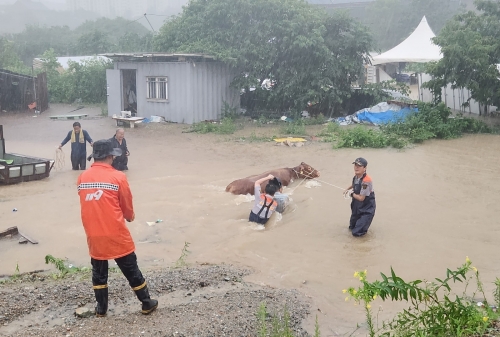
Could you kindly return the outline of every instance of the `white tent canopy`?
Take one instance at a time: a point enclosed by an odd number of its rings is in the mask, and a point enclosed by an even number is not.
[[[375,65],[390,63],[405,62],[423,63],[433,61],[439,61],[442,57],[439,46],[435,45],[431,40],[435,35],[428,24],[425,15],[420,23],[411,35],[398,45],[388,51],[381,54],[377,55],[372,58],[372,64]]]

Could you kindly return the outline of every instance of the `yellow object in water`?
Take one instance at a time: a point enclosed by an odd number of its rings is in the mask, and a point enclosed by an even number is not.
[[[279,138],[273,140],[278,143],[287,141],[292,142],[306,142],[307,140],[303,138],[295,138],[290,137],[286,138]]]

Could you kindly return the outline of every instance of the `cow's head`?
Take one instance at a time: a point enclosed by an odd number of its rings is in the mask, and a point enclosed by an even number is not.
[[[294,168],[299,178],[309,178],[307,179],[317,178],[320,176],[320,172],[309,165],[303,162],[298,166],[299,167]]]

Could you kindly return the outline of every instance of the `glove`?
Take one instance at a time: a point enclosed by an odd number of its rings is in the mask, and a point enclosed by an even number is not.
[[[352,196],[354,192],[352,189],[350,190],[348,190],[344,191],[343,196],[344,194],[344,198],[352,198]]]

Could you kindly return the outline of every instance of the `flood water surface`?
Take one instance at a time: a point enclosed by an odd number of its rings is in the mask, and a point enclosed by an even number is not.
[[[495,175],[499,166],[500,138],[494,135],[473,135],[454,140],[432,141],[401,152],[393,149],[332,150],[329,144],[315,143],[299,148],[279,146],[269,143],[235,141],[236,137],[183,133],[184,125],[149,125],[125,131],[131,155],[127,174],[134,198],[136,220],[128,225],[135,240],[140,267],[171,266],[180,256],[185,243],[189,243],[188,263],[230,263],[249,267],[256,272],[246,280],[275,287],[296,288],[310,296],[313,304],[310,327],[317,313],[324,336],[331,336],[352,331],[364,318],[363,309],[344,300],[342,289],[358,285],[352,274],[357,270],[368,270],[369,281],[378,278],[380,272],[389,273],[391,266],[404,280],[444,277],[446,269],[460,266],[468,255],[480,271],[488,294],[493,290],[492,282],[500,273],[496,258],[499,236],[500,188]],[[79,203],[76,188],[78,172],[70,171],[69,144],[64,147],[66,163],[64,169],[52,172],[49,179],[9,186],[0,185],[0,230],[15,226],[39,241],[38,245],[20,245],[14,240],[0,240],[0,274],[12,274],[18,265],[21,272],[51,268],[43,263],[45,254],[66,258],[74,265],[90,265],[85,236],[81,223]],[[286,189],[293,201],[281,218],[274,216],[265,230],[246,221],[253,203],[250,197],[227,194],[224,187],[233,180],[275,168],[296,166],[303,161],[321,171],[321,182],[311,183],[296,181]],[[0,124],[4,125],[7,152],[53,158],[56,147],[71,128],[72,121],[51,121],[43,114],[37,118],[26,116],[0,117]],[[374,182],[377,205],[376,215],[368,234],[361,238],[353,238],[348,230],[350,207],[341,190],[332,186],[349,187],[353,174],[352,161],[361,155],[369,161],[368,171]],[[111,119],[80,120],[94,140],[112,137],[115,127]],[[397,309],[395,305],[376,301],[384,309],[380,318],[391,317]],[[52,114],[64,113],[53,108]]]

